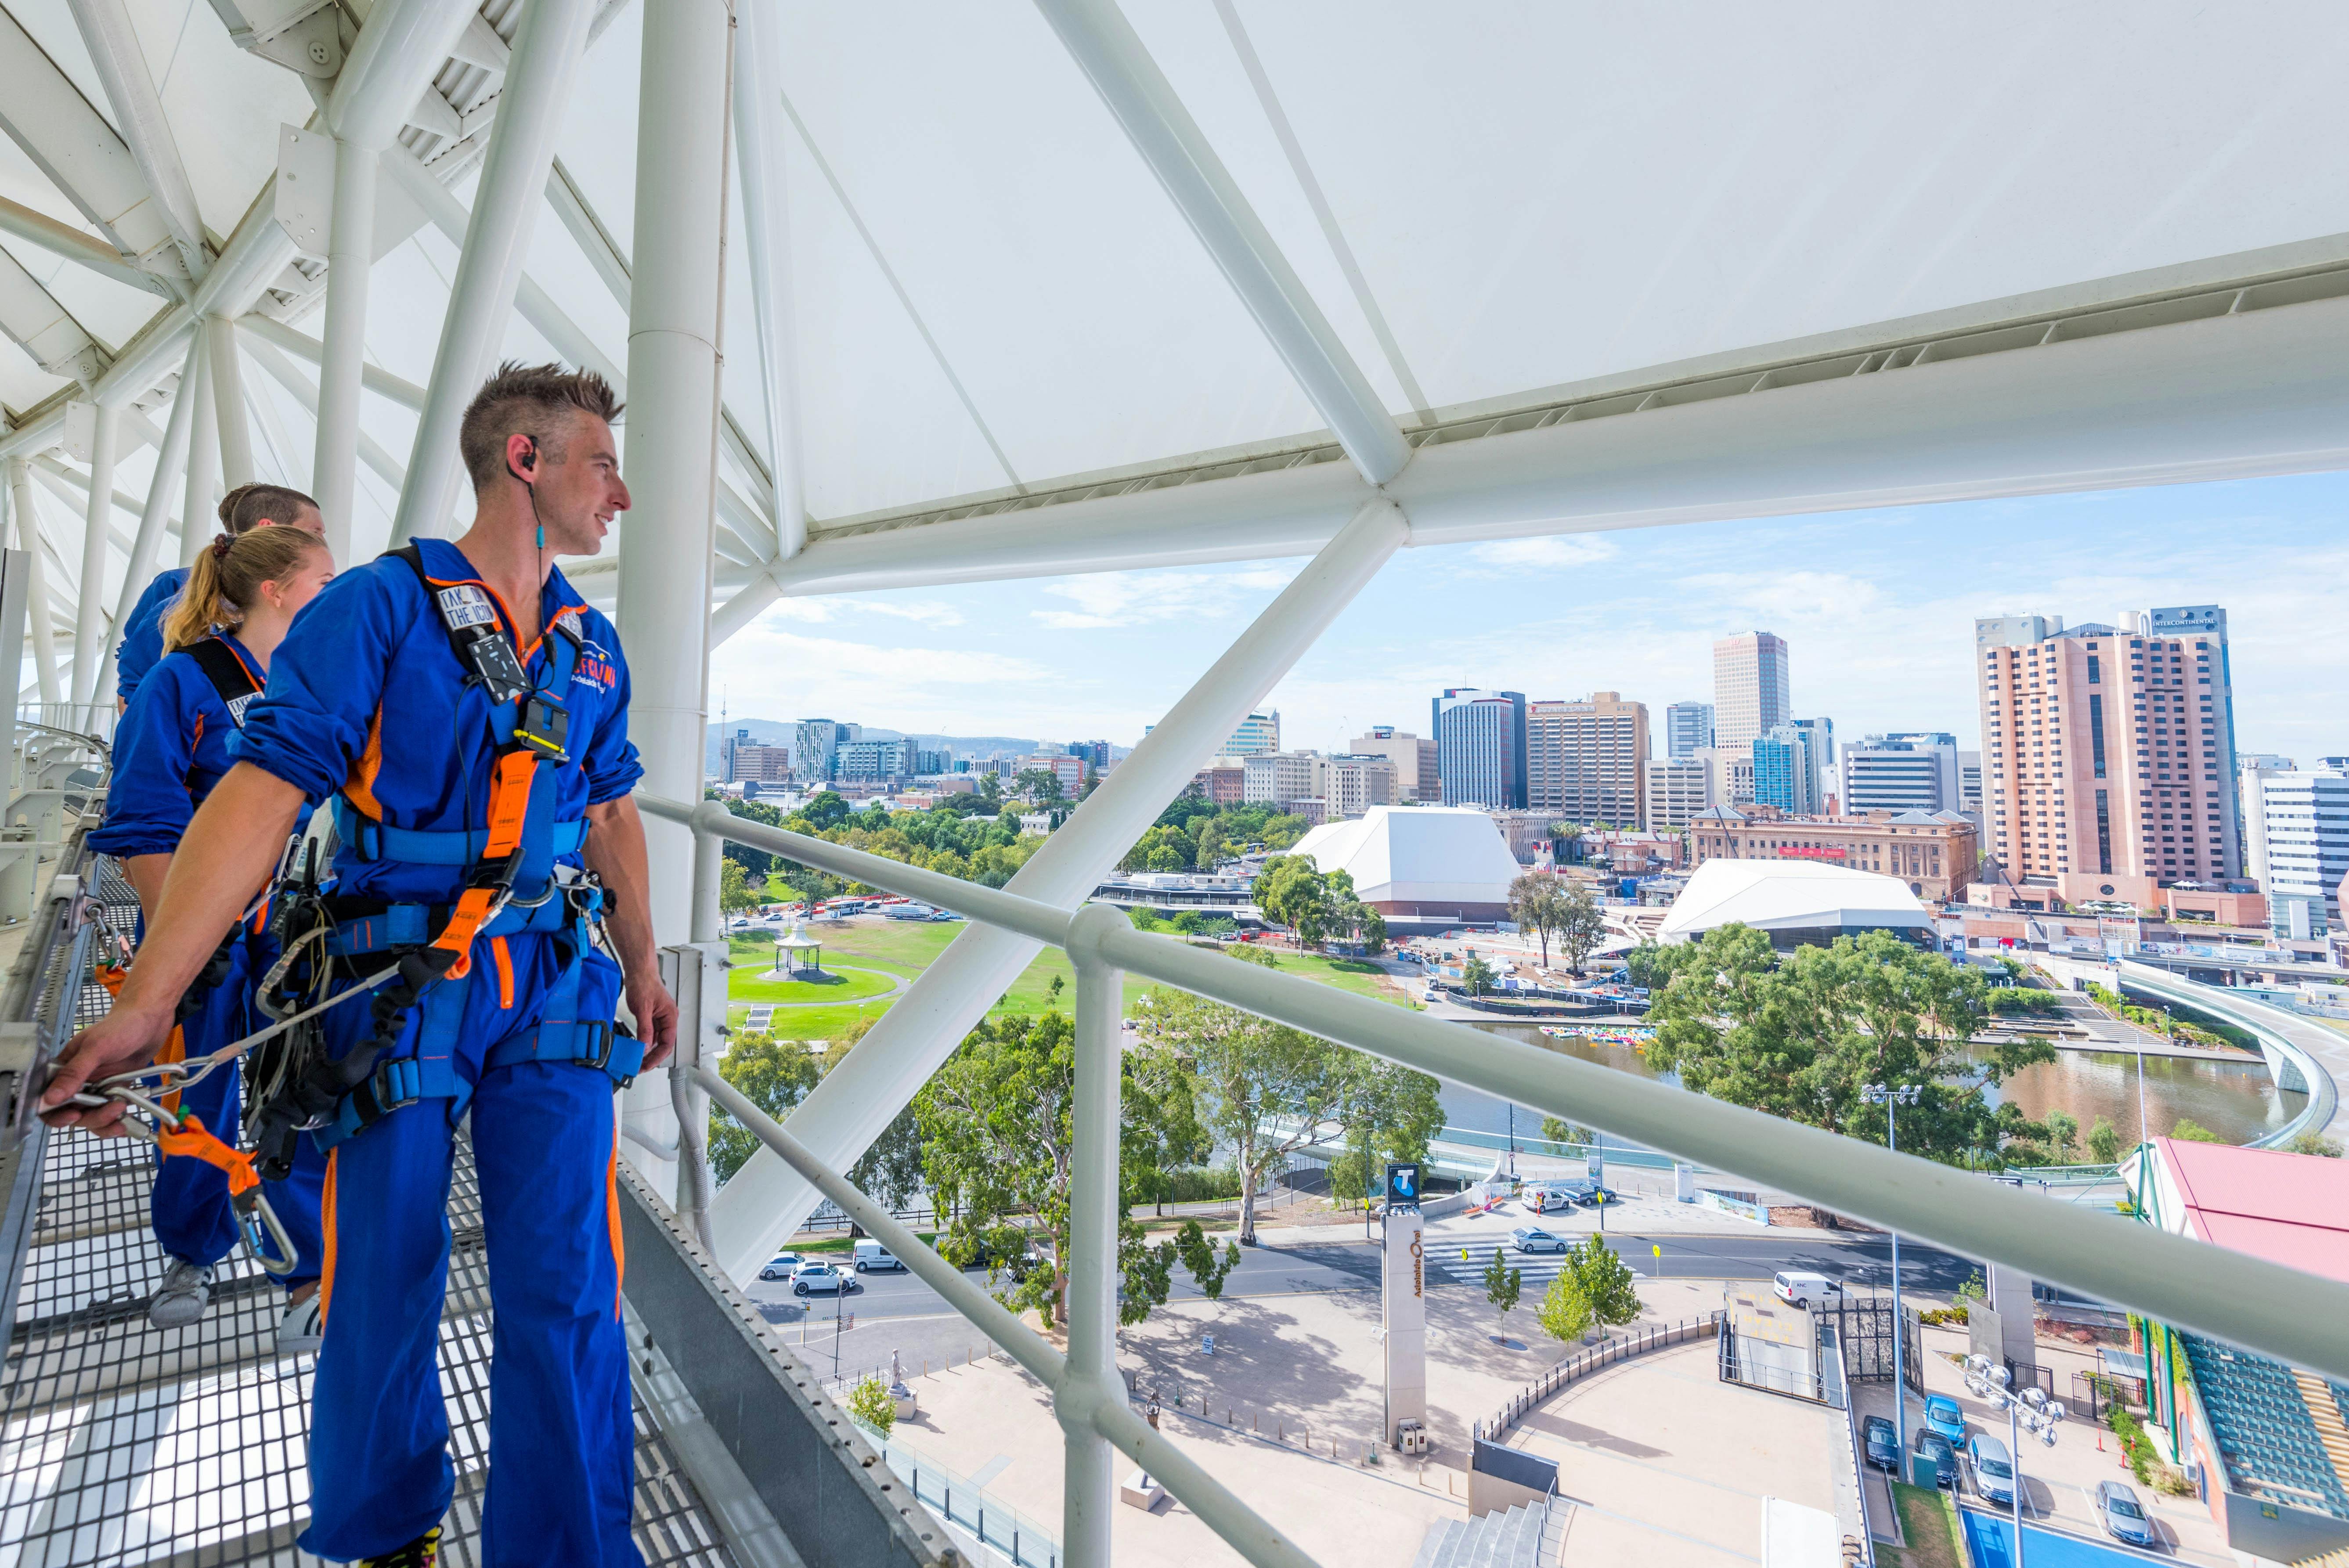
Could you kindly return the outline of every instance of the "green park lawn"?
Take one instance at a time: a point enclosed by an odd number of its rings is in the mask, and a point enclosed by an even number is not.
[[[750,1002],[837,1001],[837,1005],[792,1007],[776,1012],[773,1032],[789,1038],[828,1039],[844,1034],[860,1016],[880,1015],[894,1001],[873,975],[839,971],[843,978],[871,988],[849,992],[799,982],[782,983],[759,978],[772,970],[772,940],[762,937],[731,942],[735,967],[730,978],[730,1020],[740,1026]],[[964,927],[964,923],[880,921],[810,928],[822,943],[824,961],[910,977],[921,973]],[[1074,974],[1063,951],[1047,946],[989,1011],[991,1016],[1040,1012],[1055,1004],[1065,1010],[1073,1000]],[[1280,972],[1406,1006],[1415,1005],[1384,984],[1375,964],[1268,947]],[[1124,1012],[1131,1016],[1136,1000],[1152,985],[1130,975],[1124,985]]]

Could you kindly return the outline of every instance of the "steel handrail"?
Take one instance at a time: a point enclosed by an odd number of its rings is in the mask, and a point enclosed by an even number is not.
[[[2349,1287],[2254,1257],[1983,1181],[1974,1173],[1908,1155],[1291,976],[1123,926],[1097,936],[1102,962],[1554,1116],[1563,1117],[1971,1256],[2007,1264],[2042,1280],[2349,1382]],[[688,804],[639,793],[644,812],[858,882],[924,901],[1066,949],[1076,913],[737,816],[716,801]]]

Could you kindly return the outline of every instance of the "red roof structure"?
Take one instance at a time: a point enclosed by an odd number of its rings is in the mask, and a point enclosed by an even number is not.
[[[2349,1161],[2164,1138],[2154,1140],[2157,1151],[2184,1204],[2184,1215],[2171,1217],[2171,1229],[2183,1218],[2185,1233],[2225,1248],[2349,1284]]]

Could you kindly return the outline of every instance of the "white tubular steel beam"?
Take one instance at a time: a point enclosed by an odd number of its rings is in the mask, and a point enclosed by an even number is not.
[[[204,317],[203,325],[221,460],[222,479],[227,490],[233,490],[260,479],[255,465],[238,346],[233,321],[224,315]]]
[[[271,344],[246,335],[242,344],[244,352],[277,384],[316,416],[319,398],[319,388]],[[373,471],[396,493],[404,484],[405,471],[397,459],[361,428],[354,431],[357,459]],[[242,336],[245,323],[267,318],[250,315],[239,323]],[[338,552],[336,557],[338,563],[354,558]]]
[[[45,372],[79,382],[86,394],[108,363],[105,351],[36,277],[7,253],[0,250],[0,334],[16,342]]]
[[[106,639],[94,690],[103,693],[111,689],[118,647],[130,613],[153,574],[155,560],[169,522],[171,504],[185,470],[192,427],[202,348],[192,345],[183,368],[154,467],[138,531],[131,546],[111,625],[119,630]]]
[[[2349,301],[2326,300],[1962,358],[1427,447],[1389,490],[1410,511],[1417,546],[1648,526],[2327,470],[2349,466]],[[799,557],[775,570],[789,596],[1295,556],[1319,549],[1370,492],[1343,464],[1325,462],[963,521],[827,539],[820,530]]]
[[[240,317],[236,325],[249,352],[257,341],[285,352],[315,366],[322,366],[326,354],[323,343],[273,317],[253,313]],[[426,388],[369,363],[363,367],[362,388],[413,411],[421,411],[426,400]]]
[[[1042,1337],[895,1219],[891,1213],[833,1171],[715,1072],[696,1068],[694,1080],[770,1150],[812,1183],[948,1304],[1052,1392],[1056,1415],[1066,1429],[1073,1423],[1089,1423],[1117,1449],[1154,1478],[1255,1568],[1319,1568],[1314,1560],[1203,1469],[1187,1452],[1133,1414],[1121,1387],[1105,1399],[1091,1398],[1089,1388],[1070,1375],[1069,1364]]]
[[[1122,910],[1093,903],[1081,910],[1071,923],[1068,950],[1075,972],[1073,1130],[1071,1180],[1071,1253],[1066,1300],[1068,1390],[1077,1396],[1063,1405],[1056,1394],[1055,1409],[1063,1428],[1066,1454],[1062,1545],[1070,1568],[1109,1568],[1112,1511],[1117,1505],[1113,1450],[1092,1416],[1110,1402],[1126,1404],[1126,1390],[1115,1366],[1121,1179],[1122,972],[1104,959],[1101,940],[1106,924],[1133,929]]]
[[[171,300],[175,297],[159,278],[125,262],[119,250],[46,214],[5,198],[0,198],[0,232],[39,247],[52,254],[125,284]]]
[[[399,131],[405,109],[428,90],[460,34],[480,17],[469,0],[381,0],[371,9],[335,86],[325,117],[336,140],[323,353],[316,410],[312,486],[326,525],[326,540],[338,562],[349,560],[357,470],[378,174],[382,153]]]
[[[391,539],[396,546],[419,533],[445,533],[461,469],[457,439],[462,412],[503,337],[552,156],[553,141],[594,13],[593,0],[537,0],[524,15],[501,97],[502,105],[465,234],[424,410],[420,418]]]
[[[1410,536],[1406,520],[1393,502],[1374,498],[1329,542],[1010,881],[1009,891],[1048,904],[1071,909],[1085,899],[1164,807]],[[854,1048],[794,1109],[789,1125],[823,1159],[844,1167],[858,1158],[1038,952],[1039,943],[992,924],[967,926]],[[736,1278],[748,1278],[813,1207],[813,1190],[762,1150],[721,1188],[711,1206],[720,1265]]]
[[[210,263],[200,210],[135,30],[122,0],[68,0],[119,129],[148,190],[155,195],[190,277],[201,278]]]
[[[180,567],[191,567],[201,551],[208,546],[216,531],[217,508],[221,494],[217,409],[213,399],[207,337],[201,331],[194,339],[192,378],[182,383],[181,395],[191,400],[192,418],[181,514]]]
[[[734,145],[740,163],[767,421],[771,507],[777,538],[774,556],[779,562],[795,556],[806,542],[806,523],[802,491],[790,254],[790,221],[782,158],[786,137],[781,111],[782,17],[777,10],[753,5],[740,9],[734,88]]]
[[[144,179],[130,148],[7,11],[0,6],[0,79],[8,85],[0,98],[0,127],[126,257],[144,262],[174,241],[171,220]],[[175,253],[161,263],[174,273],[181,269]]]
[[[47,707],[65,701],[57,674],[54,631],[54,615],[40,518],[36,502],[29,462],[20,457],[6,460],[6,478],[12,500],[16,547],[25,552],[28,560],[27,625],[31,654],[36,665],[39,699]]]
[[[79,706],[92,702],[105,624],[103,598],[113,501],[113,477],[120,418],[117,410],[97,404],[83,549],[77,591],[77,611],[71,700]]]
[[[633,397],[626,423],[624,468],[635,504],[619,539],[620,586],[616,624],[631,661],[631,725],[655,791],[689,797],[699,793],[706,725],[706,623],[715,527],[723,245],[726,227],[727,86],[732,30],[727,0],[646,0],[641,64],[627,372]],[[663,944],[687,940],[690,930],[690,843],[674,827],[650,822],[653,922]],[[667,1087],[649,1074],[625,1095],[623,1117],[657,1148],[676,1139],[675,1112]],[[629,1156],[658,1190],[669,1190],[675,1173],[638,1146]],[[539,208],[545,170],[516,200]]]
[[[1547,1114],[1573,1119],[1700,1165],[1730,1171],[1969,1257],[1989,1260],[2339,1380],[2349,1381],[2349,1285],[2118,1217],[2033,1195],[1971,1172],[1451,1023],[1134,930],[1124,920],[1075,915],[1011,892],[961,882],[876,856],[730,816],[717,804],[639,799],[647,813],[692,821],[756,848],[983,920],[1040,934],[1059,924],[1059,941],[1106,965],[1171,985]],[[891,1221],[716,1076],[704,1070],[713,1098],[874,1234]],[[965,1295],[936,1286],[953,1306],[981,1322]]]
[[[1040,11],[1183,214],[1369,484],[1382,485],[1404,470],[1413,453],[1394,421],[1116,4],[1116,0],[1036,0]]]

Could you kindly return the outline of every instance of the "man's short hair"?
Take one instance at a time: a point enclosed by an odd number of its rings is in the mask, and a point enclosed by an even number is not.
[[[624,407],[604,377],[590,370],[568,370],[557,362],[529,366],[507,360],[482,386],[463,414],[459,436],[460,454],[478,494],[504,471],[507,438],[519,433],[533,438],[550,461],[563,459],[560,433],[564,419],[571,411],[585,413],[609,424],[616,422]]]
[[[258,481],[231,490],[220,503],[216,512],[222,531],[233,538],[241,536],[264,523],[291,524],[305,511],[319,511],[315,499],[293,488]]]

